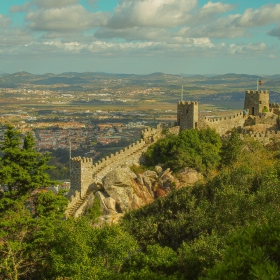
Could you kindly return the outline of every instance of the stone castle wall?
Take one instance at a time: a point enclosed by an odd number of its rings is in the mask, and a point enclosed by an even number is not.
[[[280,114],[280,104],[276,103],[270,103],[270,108],[271,112],[279,116]]]
[[[204,128],[208,126],[209,127],[216,130],[221,136],[235,127],[238,128],[243,127],[245,122],[247,119],[247,117],[243,115],[243,112],[239,112],[231,116],[221,117],[215,117],[211,118],[207,117],[201,118],[199,120],[199,124],[198,128]]]
[[[181,132],[182,131],[186,129],[190,129],[197,128],[198,126],[198,102],[184,101],[179,101],[177,107],[177,123],[180,127]]]
[[[162,137],[162,129],[160,125],[158,125],[157,128],[148,128],[142,131],[142,139],[119,151],[114,154],[107,156],[94,164],[91,158],[85,158],[77,157],[71,159],[71,186],[69,191],[68,196],[72,202],[71,207],[75,204],[78,198],[82,198],[86,196],[89,190],[90,192],[97,187],[98,183],[100,183],[102,178],[110,171],[114,169],[119,166],[126,165],[132,165],[141,161],[142,155],[147,149],[149,145],[155,142]]]
[[[280,140],[280,131],[269,131],[255,132],[252,131],[248,132],[241,134],[241,138],[245,138],[247,136],[251,137],[265,145],[266,145],[273,141],[274,142],[279,142]]]
[[[142,131],[142,139],[119,151],[106,157],[94,164],[92,159],[79,157],[71,159],[71,187],[68,196],[71,199],[68,207],[69,211],[74,213],[78,208],[83,209],[83,204],[79,205],[87,198],[88,194],[97,189],[102,179],[108,172],[124,165],[130,166],[137,163],[140,163],[143,158],[143,154],[151,144],[163,137],[163,130],[168,129],[169,133],[176,134],[185,129],[199,128],[198,129],[209,127],[216,130],[220,135],[224,135],[235,127],[240,128],[250,125],[263,124],[267,123],[272,127],[278,125],[278,118],[280,111],[280,105],[275,103],[269,104],[269,95],[268,91],[246,91],[246,95],[245,99],[244,108],[249,109],[248,114],[244,115],[242,111],[231,116],[221,117],[198,117],[198,102],[193,102],[179,101],[177,108],[177,126],[167,127],[163,128],[159,125],[155,128],[149,128]],[[245,132],[251,137],[266,144],[273,138],[280,141],[280,132],[268,131],[264,132]],[[265,107],[270,111],[265,118],[256,119],[256,113],[262,112]]]
[[[259,91],[251,91],[247,90],[245,93],[244,109],[249,109],[249,115],[252,115],[257,116],[258,114],[268,110],[269,108],[269,91],[265,90]]]

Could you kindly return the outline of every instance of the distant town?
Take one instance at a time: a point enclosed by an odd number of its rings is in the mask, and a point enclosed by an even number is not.
[[[232,111],[242,109],[245,89],[254,89],[258,76],[229,74],[218,76],[191,76],[169,75],[162,73],[156,73],[145,76],[97,73],[74,73],[35,75],[25,72],[18,73],[0,75],[0,143],[4,138],[4,132],[7,124],[12,124],[23,134],[32,132],[36,141],[36,149],[41,152],[50,152],[55,158],[52,163],[65,172],[59,172],[65,177],[69,176],[69,156],[84,156],[93,158],[95,161],[134,142],[140,138],[142,130],[147,127],[154,127],[159,123],[166,123],[173,124],[176,120],[176,106],[179,99],[200,101],[200,115],[210,116],[232,114]],[[266,90],[270,90],[270,95],[274,102],[280,102],[280,75],[261,77]]]

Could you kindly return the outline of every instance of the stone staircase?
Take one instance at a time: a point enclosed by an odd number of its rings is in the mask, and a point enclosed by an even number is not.
[[[66,213],[67,218],[70,217],[74,217],[75,215],[75,214],[80,207],[85,201],[92,192],[93,191],[88,190],[86,194],[75,203],[75,205],[74,205],[68,209],[67,210],[67,215]]]
[[[75,215],[78,210],[81,206],[86,200],[91,193],[93,193],[93,191],[92,190],[88,190],[86,194],[81,198],[77,200],[77,201],[74,205],[67,209],[66,214],[67,218],[70,217],[74,217],[77,215]],[[112,163],[108,165],[104,166],[101,167],[92,174],[92,176],[98,178],[98,177],[103,178],[112,168],[116,168],[116,165],[118,165],[122,164],[123,161],[121,160],[122,161]],[[142,149],[135,150],[128,155],[128,157],[135,155],[137,153],[141,153],[151,145],[151,143],[146,143],[145,145],[140,148]]]

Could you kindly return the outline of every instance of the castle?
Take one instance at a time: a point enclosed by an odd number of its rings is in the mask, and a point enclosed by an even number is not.
[[[239,129],[244,134],[246,134],[266,144],[272,138],[280,138],[278,123],[280,108],[280,104],[269,103],[269,91],[245,91],[244,110],[230,116],[222,117],[199,117],[198,102],[183,101],[179,101],[177,107],[177,121],[175,125],[168,128],[170,133],[176,134],[186,129],[200,129],[208,127],[216,130],[221,136],[225,135],[235,127]],[[143,154],[152,143],[165,136],[162,133],[163,129],[160,124],[155,128],[149,128],[142,131],[142,139],[120,151],[110,155],[94,164],[91,158],[83,158],[79,157],[71,159],[71,187],[68,196],[70,200],[66,214],[67,217],[72,216],[77,217],[82,214],[91,200],[94,192],[97,191],[102,183],[102,178],[110,171],[124,165],[130,166],[139,163],[143,160]],[[252,128],[258,128],[257,131]]]

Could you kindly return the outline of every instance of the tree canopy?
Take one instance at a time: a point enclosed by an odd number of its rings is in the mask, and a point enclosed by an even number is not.
[[[220,155],[219,155],[222,144],[220,137],[214,130],[209,128],[205,129],[199,130],[194,129],[181,131],[179,135],[169,135],[149,147],[146,155],[147,165],[152,165],[161,164],[165,167],[169,167],[174,171],[178,171],[185,167],[191,167],[201,171],[206,172],[216,167],[220,160]]]
[[[194,279],[279,279],[280,272],[279,251],[280,245],[279,232],[280,170],[278,145],[267,148],[252,139],[241,140],[235,130],[223,144],[215,132],[209,129],[200,131],[193,130],[181,132],[178,137],[169,136],[150,148],[146,154],[151,163],[160,163],[178,170],[186,166],[190,166],[206,172],[210,169],[217,168],[217,172],[205,181],[173,191],[166,197],[158,198],[151,204],[125,214],[119,225],[98,225],[99,201],[94,200],[94,207],[82,218],[65,220],[64,213],[68,201],[62,193],[55,194],[43,188],[52,182],[46,174],[49,156],[36,152],[32,135],[21,136],[13,127],[8,127],[2,147],[3,155],[0,161],[1,170],[0,174],[2,189],[0,195],[0,279],[24,280],[29,279],[114,280],[167,279],[171,280]]]

